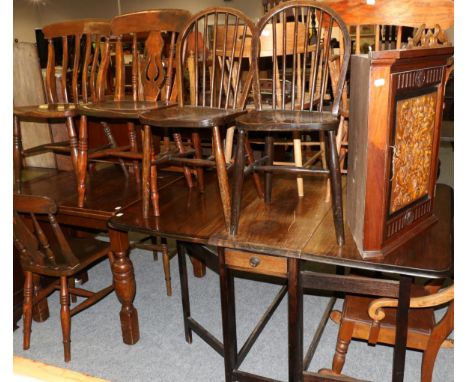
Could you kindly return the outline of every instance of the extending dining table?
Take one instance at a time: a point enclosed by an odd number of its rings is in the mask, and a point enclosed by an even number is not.
[[[188,189],[181,179],[160,191],[161,216],[144,218],[137,202],[110,218],[109,229],[112,247],[128,248],[128,231],[136,231],[177,240],[186,340],[190,343],[193,330],[220,354],[224,356],[226,381],[271,381],[271,379],[239,370],[240,365],[283,297],[288,294],[288,323],[289,381],[330,380],[334,378],[306,371],[318,343],[329,313],[333,307],[334,298],[329,304],[310,347],[303,360],[303,295],[306,288],[398,298],[397,319],[397,336],[393,362],[393,381],[403,381],[404,372],[410,288],[413,277],[444,278],[452,276],[453,240],[452,232],[453,210],[453,190],[447,185],[437,185],[435,211],[438,221],[428,229],[384,257],[362,259],[349,230],[345,230],[345,243],[342,247],[335,243],[331,203],[325,203],[326,179],[312,179],[306,183],[306,198],[297,197],[295,178],[276,177],[271,204],[265,204],[256,194],[253,182],[246,181],[238,234],[231,237],[226,230],[215,174],[207,175],[205,193]],[[282,278],[286,285],[280,291],[240,350],[237,344],[233,278],[239,275],[238,271]],[[191,316],[185,257],[186,249],[193,256],[203,259],[219,274],[223,329],[223,342],[214,337]],[[306,265],[311,263],[335,265],[339,270],[346,269],[375,271],[392,277],[362,277],[346,272],[326,273],[309,271]]]

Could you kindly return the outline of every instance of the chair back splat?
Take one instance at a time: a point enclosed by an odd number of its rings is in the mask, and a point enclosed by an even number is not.
[[[182,33],[178,50],[178,66],[179,106],[187,105],[225,109],[244,109],[252,78],[251,39],[255,28],[252,22],[240,11],[230,8],[209,8],[193,16]],[[188,78],[184,78],[184,68],[188,69]],[[189,88],[189,93],[185,92]]]
[[[271,57],[271,72],[260,75],[258,60],[254,60],[255,73],[253,87],[256,107],[259,111],[269,103],[274,110],[311,110],[323,111],[325,96],[328,84],[328,65],[334,54],[333,44],[342,41],[341,69],[331,110],[334,116],[338,114],[351,49],[349,35],[346,26],[336,12],[320,3],[313,3],[306,1],[288,1],[275,7],[258,22],[252,56],[257,57]],[[271,89],[271,93],[264,92],[265,87]]]
[[[67,21],[49,25],[43,28],[43,33],[48,42],[48,55],[45,80],[46,95],[49,103],[66,102],[78,102],[81,96],[83,103],[95,98],[95,85],[98,65],[101,58],[101,41],[110,34],[110,25],[107,20],[85,20]],[[59,96],[56,86],[56,68],[60,62],[61,66],[61,87]],[[61,47],[62,53],[61,60],[56,56],[55,49],[57,42]],[[73,75],[71,80],[67,82],[69,69]]]
[[[107,40],[105,48],[106,54],[106,60],[100,69],[99,78],[99,100],[103,99],[107,84],[106,77],[111,55],[110,51],[115,51],[115,85],[113,91],[115,101],[123,101],[126,97],[135,101],[153,101],[162,100],[167,103],[177,95],[173,93],[175,48],[178,34],[190,16],[189,11],[174,9],[161,9],[131,13],[115,17],[111,22],[112,37]],[[126,77],[124,54],[126,50],[131,51],[131,75]]]

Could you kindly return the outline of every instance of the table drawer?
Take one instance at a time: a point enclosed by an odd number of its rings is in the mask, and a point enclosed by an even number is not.
[[[225,259],[226,265],[230,268],[255,273],[278,276],[285,277],[287,276],[287,259],[282,257],[273,256],[256,254],[256,253],[225,249]]]

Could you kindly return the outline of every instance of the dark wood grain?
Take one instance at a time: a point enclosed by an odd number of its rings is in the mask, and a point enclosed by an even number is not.
[[[261,111],[253,111],[236,119],[237,126],[242,127],[248,131],[311,131],[337,129],[339,121],[332,113],[325,113],[301,111],[281,110],[263,110]]]
[[[228,126],[232,125],[237,117],[247,112],[243,110],[227,110],[215,108],[183,106],[185,107],[173,107],[165,109],[146,112],[141,114],[140,121],[143,124],[147,124],[160,127],[199,128],[209,128],[215,126]]]
[[[82,104],[78,105],[78,110],[79,114],[88,116],[89,117],[104,118],[117,119],[138,120],[140,114],[149,110],[171,106],[164,101],[134,101],[129,99],[118,101],[108,100],[98,103]],[[177,104],[173,103],[174,107]]]

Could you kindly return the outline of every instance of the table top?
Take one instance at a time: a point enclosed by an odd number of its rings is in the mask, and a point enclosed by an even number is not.
[[[325,203],[326,179],[308,179],[304,182],[305,196],[302,200],[297,195],[295,178],[283,179],[274,179],[272,201],[271,205],[265,205],[262,200],[257,198],[241,211],[238,234],[233,238],[223,229],[211,236],[209,244],[230,248],[274,255],[298,258],[319,263],[345,266],[355,268],[433,278],[449,276],[452,268],[453,250],[453,191],[449,186],[440,184],[437,188],[434,212],[438,219],[437,223],[408,241],[404,245],[382,257],[364,259],[359,252],[347,225],[345,223],[345,245],[340,247],[336,242],[331,203]],[[346,222],[346,204],[344,203],[344,215]]]
[[[142,214],[141,201],[123,210],[121,215],[112,217],[109,222],[110,227],[118,230],[129,231],[135,231],[153,235],[165,237],[188,242],[206,244],[212,235],[224,227],[224,220],[215,171],[205,171],[205,192],[201,193],[196,183],[192,189],[188,188],[185,179],[181,179],[166,187],[161,189],[159,194],[160,216],[144,218]],[[246,182],[248,186],[244,195],[246,204],[256,196],[253,187],[249,187],[251,182]]]
[[[207,172],[205,188],[205,193],[200,193],[197,187],[189,189],[183,178],[160,190],[161,217],[142,217],[141,201],[133,204],[121,211],[122,216],[112,216],[109,222],[111,228],[126,231],[136,231],[193,243],[206,244],[259,253],[289,257],[293,257],[315,262],[426,277],[445,277],[450,274],[453,250],[452,241],[452,191],[449,186],[438,185],[435,204],[435,213],[439,220],[427,230],[416,236],[400,248],[381,258],[363,259],[360,255],[349,230],[345,224],[345,246],[339,247],[336,243],[331,204],[325,202],[326,186],[326,179],[321,177],[309,178],[304,182],[305,190],[305,198],[297,197],[296,181],[294,177],[274,176],[273,182],[272,204],[266,204],[258,197],[250,177],[244,184],[241,213],[238,234],[234,237],[230,236],[225,228],[215,172]]]
[[[89,224],[92,229],[96,223],[106,228],[107,220],[118,212],[138,202],[141,198],[141,186],[130,173],[127,179],[119,165],[111,165],[89,172],[87,179],[87,193],[84,208],[77,207],[77,190],[75,173],[71,171],[45,171],[44,175],[20,183],[20,190],[21,194],[47,196],[55,200],[59,207],[58,219],[63,222],[64,218],[68,222],[67,217],[82,218],[79,223]],[[159,172],[158,177],[158,185],[162,189],[183,176],[179,173]]]

